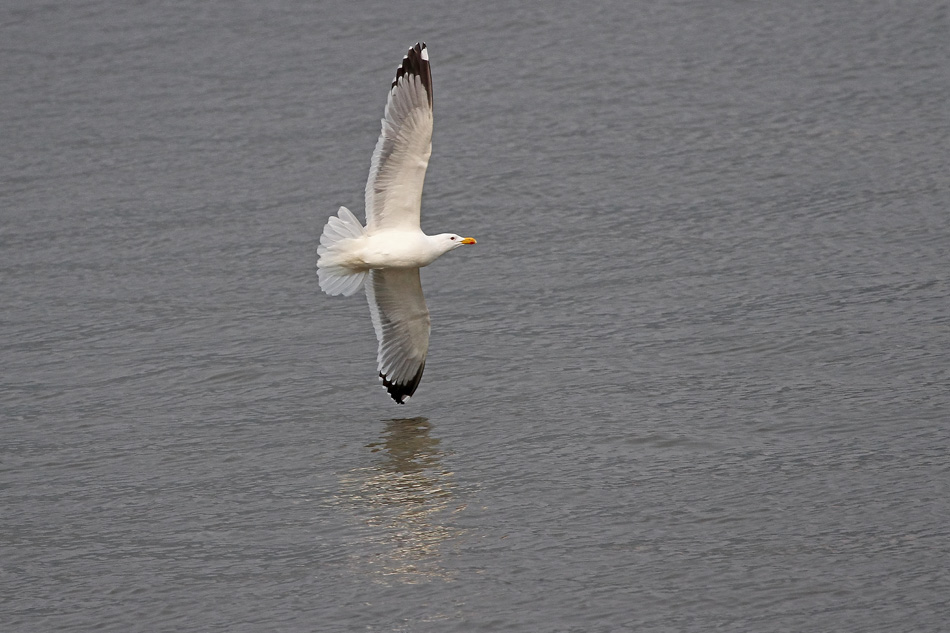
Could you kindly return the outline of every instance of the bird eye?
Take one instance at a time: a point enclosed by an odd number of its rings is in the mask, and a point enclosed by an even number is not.
[[[455,235],[454,237],[453,235],[450,239],[453,241],[457,240],[456,239]]]

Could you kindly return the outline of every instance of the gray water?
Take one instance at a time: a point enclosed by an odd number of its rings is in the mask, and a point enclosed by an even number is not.
[[[943,2],[505,3],[207,2],[11,1],[0,10],[0,360],[0,627],[4,631],[915,631],[947,631],[950,617],[950,89],[948,10]],[[362,191],[389,81],[403,53],[420,38],[431,46],[437,124],[422,214],[424,229],[474,235],[480,244],[450,254],[422,273],[434,327],[425,378],[408,406],[394,405],[376,380],[374,338],[365,300],[323,296],[314,271],[317,239],[326,217],[345,204],[362,216]]]

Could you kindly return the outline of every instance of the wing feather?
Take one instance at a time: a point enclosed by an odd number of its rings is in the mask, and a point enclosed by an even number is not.
[[[365,191],[365,203],[368,231],[395,229],[419,229],[422,190],[431,149],[431,139],[433,123],[431,72],[425,43],[417,43],[406,55],[398,69],[390,91],[381,124],[381,133],[374,151]]]
[[[365,286],[372,320],[379,344],[377,361],[379,374],[390,396],[398,403],[404,403],[415,391],[421,379],[425,365],[430,333],[430,318],[424,297],[418,268],[371,269]]]

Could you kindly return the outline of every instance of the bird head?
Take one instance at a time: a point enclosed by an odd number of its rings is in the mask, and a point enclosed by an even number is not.
[[[462,237],[456,234],[450,234],[442,234],[438,236],[445,246],[445,251],[453,250],[458,247],[464,245],[476,244],[477,243],[475,239],[471,237]]]

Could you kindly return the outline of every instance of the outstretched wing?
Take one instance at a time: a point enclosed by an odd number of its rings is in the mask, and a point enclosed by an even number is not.
[[[425,364],[430,332],[430,318],[423,294],[418,268],[371,269],[365,286],[372,319],[379,344],[377,361],[379,373],[388,392],[397,403],[404,403],[414,393],[421,379]]]
[[[422,190],[430,152],[433,121],[431,72],[425,43],[417,43],[407,54],[398,68],[389,94],[382,121],[382,130],[373,155],[365,192],[365,203],[368,232],[390,229],[419,229]]]

